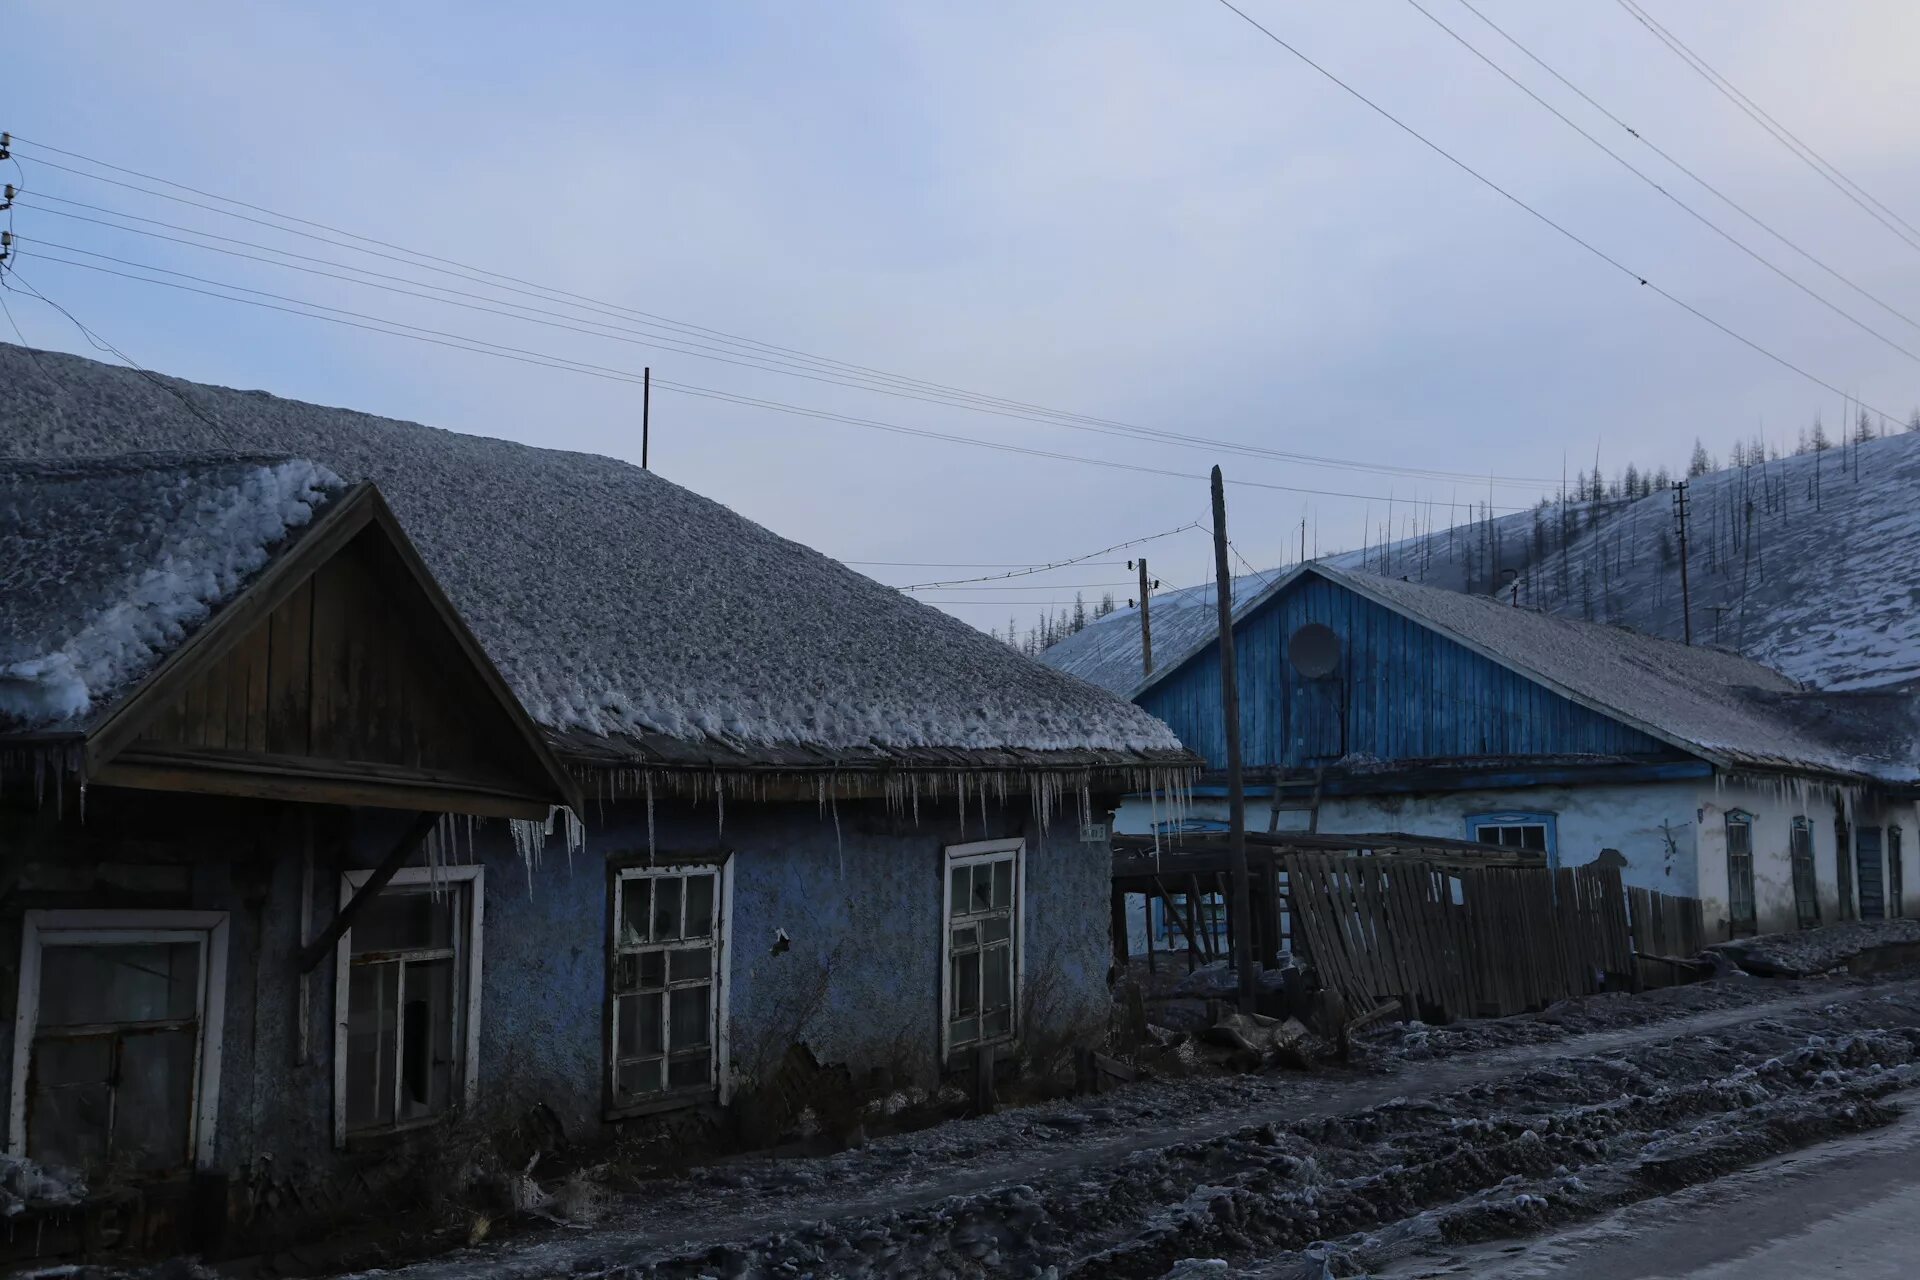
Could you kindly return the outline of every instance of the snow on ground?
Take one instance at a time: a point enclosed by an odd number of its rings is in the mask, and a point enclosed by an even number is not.
[[[119,458],[47,462],[0,462],[0,721],[39,729],[80,721],[136,682],[218,606],[238,593],[291,531],[305,525],[343,483],[326,468],[302,459],[254,455],[157,453]]]
[[[0,458],[60,460],[154,449],[269,451],[312,459],[349,480],[375,481],[435,575],[535,719],[551,727],[607,735],[656,732],[686,741],[807,746],[830,750],[941,748],[1140,752],[1179,749],[1167,727],[1132,705],[1021,657],[999,641],[647,471],[607,457],[526,446],[248,392],[168,380],[199,412],[130,369],[0,343]]]
[[[1882,1125],[1894,1116],[1881,1099],[1920,1082],[1920,979],[1723,980],[1653,994],[1569,1002],[1532,1018],[1381,1031],[1351,1071],[1155,1083],[884,1139],[822,1160],[729,1162],[646,1188],[592,1232],[546,1230],[399,1271],[408,1280],[509,1280],[558,1274],[618,1278],[775,1275],[1152,1277],[1198,1275],[1352,1275],[1416,1248],[1499,1238],[1585,1218],[1719,1176],[1783,1150]]]
[[[1840,968],[1864,954],[1887,947],[1920,949],[1920,920],[1898,919],[1877,921],[1846,922],[1806,931],[1768,934],[1717,943],[1707,949],[1710,955],[1725,956],[1746,973],[1771,977],[1806,977]]]

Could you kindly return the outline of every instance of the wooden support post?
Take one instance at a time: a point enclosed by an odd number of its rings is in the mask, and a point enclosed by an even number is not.
[[[1239,702],[1232,622],[1232,580],[1229,566],[1223,476],[1218,465],[1210,472],[1217,588],[1218,640],[1221,670],[1221,692],[1226,744],[1229,803],[1230,868],[1233,880],[1231,912],[1244,920],[1249,915],[1250,893],[1246,840],[1245,803]],[[1240,931],[1234,951],[1240,1013],[1253,1013],[1255,983],[1245,929]]]
[[[1123,976],[1127,973],[1131,961],[1127,935],[1126,893],[1123,886],[1116,884],[1111,890],[1110,915],[1110,925],[1114,958],[1119,973]]]
[[[643,369],[643,433],[641,466],[643,470],[649,469],[650,429],[650,366]]]
[[[382,891],[418,848],[440,819],[440,813],[424,812],[416,817],[368,879],[315,939],[300,954],[297,961],[299,973],[309,973],[330,953],[368,903]]]
[[[1151,587],[1146,558],[1141,558],[1137,561],[1139,578],[1139,596],[1143,675],[1151,675],[1153,668],[1149,611],[1150,591]]]

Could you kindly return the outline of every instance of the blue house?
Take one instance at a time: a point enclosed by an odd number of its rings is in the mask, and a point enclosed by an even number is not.
[[[275,1237],[274,1206],[330,1205],[339,1187],[377,1187],[449,1139],[550,1132],[573,1143],[683,1121],[713,1134],[754,1094],[773,1112],[805,1104],[805,1061],[909,1086],[976,1062],[1100,1033],[1109,1015],[1108,814],[1125,793],[1180,785],[1198,762],[1154,716],[637,466],[211,386],[0,344],[0,987],[15,1014],[0,1024],[0,1059],[13,1062],[4,1140],[13,1155],[215,1197],[176,1221],[242,1220]]]
[[[1612,860],[1629,883],[1704,899],[1708,925],[1723,935],[1906,911],[1920,761],[1914,695],[1901,689],[1832,694],[1802,690],[1781,674],[1740,656],[1508,606],[1500,601],[1311,563],[1251,589],[1233,612],[1250,827],[1439,835],[1542,850],[1557,866]],[[1165,722],[1209,764],[1191,803],[1176,810],[1161,796],[1130,797],[1117,829],[1141,833],[1223,825],[1225,744],[1217,635],[1193,599],[1170,608],[1176,645],[1150,673],[1141,672],[1137,613],[1115,614],[1047,651],[1045,662],[1126,695]]]

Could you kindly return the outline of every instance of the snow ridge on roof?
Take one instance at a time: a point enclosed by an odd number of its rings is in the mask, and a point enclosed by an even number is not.
[[[208,416],[203,420],[134,372],[85,359],[0,344],[0,457],[55,458],[167,447],[269,450],[313,459],[350,480],[375,481],[442,586],[535,719],[550,728],[616,739],[658,734],[678,740],[846,751],[1012,748],[1128,755],[1181,751],[1169,729],[1139,708],[1022,657],[1003,643],[652,473],[607,457],[537,448],[242,391],[169,380]]]
[[[331,471],[303,458],[226,452],[197,454],[151,453],[45,462],[0,460],[0,723],[43,729],[81,721],[112,704],[264,566],[289,532],[304,525],[343,484]]]

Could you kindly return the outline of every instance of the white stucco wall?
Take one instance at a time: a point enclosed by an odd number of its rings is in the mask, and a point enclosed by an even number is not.
[[[1790,835],[1793,818],[1805,815],[1812,832],[1816,886],[1822,924],[1858,916],[1858,871],[1849,879],[1854,889],[1843,918],[1839,896],[1834,789],[1821,784],[1785,785],[1723,777],[1703,784],[1699,789],[1698,856],[1700,894],[1709,939],[1728,937],[1728,872],[1726,854],[1726,817],[1735,809],[1751,814],[1757,925],[1760,933],[1797,928],[1791,874]],[[1911,914],[1920,901],[1914,879],[1920,868],[1914,847],[1916,806],[1909,802],[1882,806],[1857,796],[1843,799],[1850,813],[1851,831],[1866,826],[1882,828],[1883,857],[1888,851],[1883,829],[1892,824],[1902,829],[1900,854],[1904,903],[1899,904],[1899,914]]]

